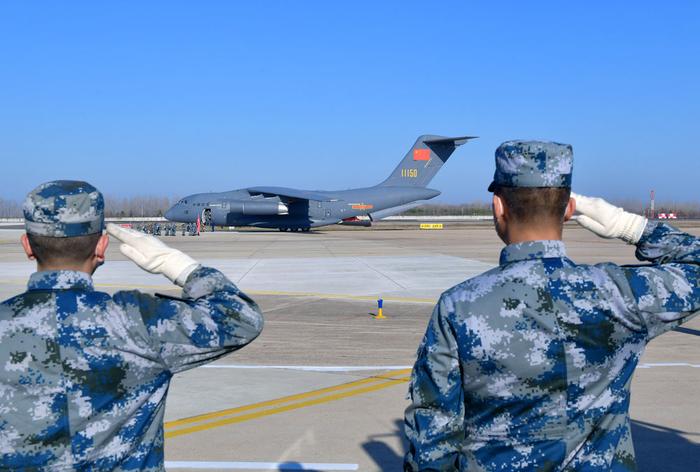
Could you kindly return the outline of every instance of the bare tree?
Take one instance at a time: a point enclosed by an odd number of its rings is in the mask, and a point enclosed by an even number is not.
[[[4,199],[0,197],[0,218],[19,218],[23,216],[21,205],[19,202]]]

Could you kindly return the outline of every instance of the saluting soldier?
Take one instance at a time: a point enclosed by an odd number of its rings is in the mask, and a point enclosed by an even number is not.
[[[447,290],[439,299],[419,350],[412,376],[405,419],[409,450],[405,459],[405,470],[526,471],[635,471],[636,467],[628,413],[632,375],[648,341],[694,317],[700,309],[700,239],[662,223],[652,222],[599,199],[570,194],[573,161],[572,146],[555,143],[510,141],[496,150],[496,172],[491,186],[496,232],[507,245],[501,252],[499,266]],[[603,238],[617,238],[636,246],[636,258],[652,264],[626,267],[613,264],[579,265],[567,257],[562,238],[563,223],[573,215],[576,205],[581,214],[577,222]]]
[[[121,242],[121,252],[146,271],[162,274],[183,289],[181,298],[154,296],[136,291],[121,291],[112,295],[94,290],[91,274],[104,262],[109,238],[104,232],[103,195],[87,182],[57,181],[42,184],[29,194],[23,206],[27,232],[20,238],[27,256],[37,262],[37,272],[31,275],[26,292],[0,304],[0,470],[78,470],[163,471],[163,418],[169,382],[174,374],[214,360],[248,344],[260,334],[264,322],[258,306],[219,271],[204,267],[182,252],[168,247],[155,237],[109,224],[106,231]]]

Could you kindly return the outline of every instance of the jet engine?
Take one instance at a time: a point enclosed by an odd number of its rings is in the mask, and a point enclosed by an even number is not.
[[[233,201],[229,202],[229,213],[247,215],[287,215],[289,212],[287,205],[277,200],[271,200],[249,201],[244,200],[240,201]]]
[[[229,219],[229,215],[238,215],[264,216],[277,215],[287,215],[289,211],[287,206],[283,203],[276,200],[263,200],[255,201],[240,200],[236,201],[230,201],[223,204],[212,205],[204,209],[201,216],[203,222],[206,224],[212,223],[218,226],[225,226],[230,224]]]

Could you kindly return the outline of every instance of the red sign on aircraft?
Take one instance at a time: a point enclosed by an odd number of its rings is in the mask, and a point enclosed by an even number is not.
[[[430,159],[430,150],[428,149],[415,149],[413,153],[413,160],[416,161],[429,161]]]

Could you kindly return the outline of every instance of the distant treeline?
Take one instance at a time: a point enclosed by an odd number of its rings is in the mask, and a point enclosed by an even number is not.
[[[175,202],[174,198],[151,196],[117,197],[109,196],[105,196],[105,217],[161,217]]]
[[[484,202],[472,202],[463,204],[428,204],[419,206],[405,212],[401,215],[410,216],[435,216],[458,215],[491,215],[491,204]],[[675,213],[678,218],[700,218],[700,202],[656,202],[655,214],[664,213]],[[648,202],[644,202],[637,200],[621,200],[611,202],[616,205],[624,208],[628,211],[649,216],[649,211]]]
[[[149,196],[119,197],[105,196],[105,216],[110,217],[145,217],[162,216],[175,200],[167,197]],[[9,218],[22,217],[22,206],[20,202],[0,198],[0,218]]]
[[[401,214],[405,216],[441,216],[458,215],[462,216],[477,215],[491,215],[491,204],[483,202],[473,202],[462,204],[426,204],[411,209]]]
[[[176,199],[159,196],[143,196],[123,197],[105,196],[105,213],[107,217],[161,217],[169,207],[175,203]],[[462,204],[426,204],[409,210],[401,214],[408,216],[491,215],[491,206],[490,202],[476,201]],[[674,213],[680,218],[700,218],[700,202],[656,202],[656,213]],[[21,202],[0,198],[0,218],[21,217],[22,213]],[[611,202],[632,212],[648,215],[648,203],[637,200],[620,200]]]
[[[5,218],[22,217],[22,211],[21,204],[18,202],[1,198],[0,199],[0,218]]]

